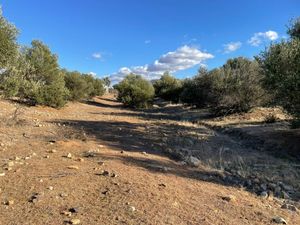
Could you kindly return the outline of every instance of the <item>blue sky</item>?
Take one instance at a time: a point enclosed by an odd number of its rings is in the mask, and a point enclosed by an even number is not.
[[[300,0],[253,0],[249,1],[233,0],[128,0],[55,0],[48,1],[34,0],[4,0],[0,2],[5,17],[20,29],[19,43],[28,45],[34,39],[39,39],[46,43],[59,57],[61,67],[82,72],[93,72],[99,76],[110,75],[114,81],[118,81],[125,75],[130,72],[140,73],[150,78],[156,78],[165,70],[170,70],[179,78],[193,76],[201,64],[205,64],[211,69],[221,65],[229,58],[239,56],[251,57],[257,54],[272,41],[281,40],[286,34],[286,26],[291,18],[300,16]]]

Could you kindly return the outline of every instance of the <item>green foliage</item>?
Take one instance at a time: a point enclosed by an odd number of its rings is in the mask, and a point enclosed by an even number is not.
[[[65,71],[65,80],[66,86],[69,91],[69,100],[76,101],[84,99],[91,98],[96,96],[100,96],[104,94],[104,85],[102,80],[97,78],[95,78],[91,75],[86,74],[82,74],[78,72],[71,72]]]
[[[31,66],[31,71],[23,78],[28,82],[37,88],[33,91],[28,93],[29,95],[25,96],[33,101],[38,104],[45,105],[58,108],[64,106],[67,100],[68,96],[68,91],[65,86],[65,83],[63,74],[60,70],[57,60],[57,56],[51,53],[49,47],[44,44],[40,41],[35,40],[31,42],[31,47],[24,50],[25,59]]]
[[[182,102],[202,107],[206,106],[210,107],[215,114],[223,114],[239,112],[245,112],[251,109],[251,108],[262,104],[265,97],[265,93],[261,85],[261,80],[262,78],[258,64],[256,61],[251,61],[244,58],[241,57],[228,60],[224,66],[214,70],[208,71],[204,68],[200,68],[198,75],[191,79],[185,80],[183,86],[183,90],[181,94],[181,100]]]
[[[291,39],[286,41],[282,41],[276,44],[272,44],[270,47],[260,54],[257,58],[264,73],[264,85],[274,97],[274,103],[281,105],[289,112],[293,114],[298,117],[300,116],[300,49],[299,26],[299,18],[293,27],[289,29],[288,33],[291,34]]]
[[[83,74],[83,78],[85,81],[87,86],[86,87],[86,96],[89,98],[91,98],[95,96],[99,96],[103,95],[105,91],[103,83],[104,82],[100,79],[94,78],[94,76],[89,74]]]
[[[16,97],[19,92],[19,90],[21,86],[21,82],[18,76],[8,76],[2,75],[1,84],[1,86],[0,86],[4,96],[8,98],[11,97]]]
[[[31,65],[27,62],[22,52],[18,52],[17,56],[16,54],[15,62],[6,68],[4,72],[0,75],[0,91],[1,89],[3,95],[8,98],[11,97],[16,97],[14,96],[22,97],[26,96],[30,89],[31,91],[33,87],[28,87],[29,83],[25,81],[25,76],[30,73],[31,69]]]
[[[41,86],[36,93],[35,97],[36,103],[41,105],[45,105],[56,108],[60,108],[64,106],[68,97],[68,92],[64,87],[64,79],[57,81],[56,82],[49,85]]]
[[[132,107],[139,108],[143,108],[147,107],[154,96],[154,89],[151,83],[148,81],[144,79],[139,75],[137,75],[131,74],[126,77],[125,77],[123,81],[113,87],[118,91],[118,99],[126,105]]]
[[[300,17],[296,18],[298,19],[292,20],[287,32],[290,36],[291,38],[296,39],[300,39]]]
[[[51,52],[48,46],[37,40],[32,41],[31,46],[19,49],[16,41],[18,33],[17,29],[2,16],[2,12],[0,7],[0,94],[5,97],[18,97],[31,103],[45,105],[58,108],[64,106],[68,99],[73,100],[79,100],[85,98],[90,98],[97,95],[102,95],[104,91],[103,81],[90,75],[83,75],[77,72],[72,72],[62,71],[58,64],[57,56]],[[107,84],[110,79],[105,79]]]
[[[94,88],[92,93],[90,93],[90,96],[94,97],[95,96],[102,96],[105,92],[104,84],[103,80],[97,78],[96,80],[95,78],[93,84]]]
[[[17,39],[18,31],[15,26],[8,22],[3,16],[1,6],[0,8],[0,69],[5,69],[10,66],[11,63],[15,62],[15,58],[18,52],[18,46],[16,41]]]
[[[82,99],[86,97],[87,93],[86,92],[87,88],[87,84],[80,72],[69,72],[65,71],[65,83],[66,87],[69,91],[69,100],[73,101],[77,101]]]
[[[102,79],[104,84],[106,87],[110,87],[111,83],[110,79],[108,78],[110,77],[106,77]]]
[[[159,80],[155,81],[153,85],[155,89],[155,92],[156,96],[163,98],[163,99],[175,102],[178,102],[182,87],[182,82],[179,80],[170,75],[168,72],[165,72],[161,78]]]
[[[214,89],[216,93],[215,95],[216,97],[214,105],[214,111],[218,114],[222,114],[240,112],[245,112],[249,111],[252,107],[260,105],[264,103],[265,97],[265,92],[261,85],[262,75],[258,63],[255,61],[251,61],[245,58],[239,57],[240,58],[229,59],[226,63],[220,70],[221,82]]]
[[[221,80],[219,69],[211,70],[213,71],[208,71],[204,68],[200,68],[197,75],[193,78],[184,80],[183,85],[182,92],[180,96],[181,101],[188,104],[197,106],[198,107],[202,107],[209,106],[214,103],[216,98],[215,96],[217,92],[219,84]]]

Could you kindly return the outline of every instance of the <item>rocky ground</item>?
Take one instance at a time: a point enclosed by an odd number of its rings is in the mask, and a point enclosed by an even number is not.
[[[57,110],[44,107],[28,107],[0,100],[0,126],[0,224],[20,225],[59,224],[197,224],[300,224],[299,203],[299,167],[296,163],[244,145],[242,141],[198,123],[192,123],[190,112],[179,106],[157,107],[151,110],[141,111],[126,109],[110,95],[83,103],[69,103],[67,107]]]

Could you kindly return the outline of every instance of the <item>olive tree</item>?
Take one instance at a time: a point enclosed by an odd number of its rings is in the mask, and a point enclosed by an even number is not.
[[[163,98],[163,99],[175,102],[178,102],[182,87],[182,82],[171,75],[167,72],[165,72],[160,79],[155,81],[153,85],[155,89],[155,92],[156,96]]]
[[[24,54],[27,61],[31,65],[31,69],[30,73],[26,74],[25,79],[30,83],[36,87],[33,91],[26,96],[28,98],[34,101],[38,104],[45,105],[53,107],[60,107],[64,106],[68,97],[68,91],[65,86],[64,75],[60,69],[57,61],[57,56],[51,52],[48,46],[47,46],[40,41],[35,40],[31,42],[31,47],[29,47],[24,50]]]
[[[126,105],[132,107],[139,108],[143,108],[148,107],[150,103],[154,96],[154,89],[152,84],[141,76],[139,75],[131,74],[127,76],[126,76],[123,81],[122,81],[113,87],[118,91],[118,99]]]
[[[290,34],[290,39],[282,41],[278,43],[272,44],[264,51],[257,57],[261,67],[264,74],[264,85],[274,97],[274,103],[281,105],[289,112],[299,117],[300,115],[300,18],[297,18],[288,30],[288,34]]]
[[[12,24],[8,22],[4,16],[3,17],[1,6],[0,9],[0,69],[5,70],[3,69],[8,69],[7,68],[11,63],[16,61],[16,57],[18,52],[18,48],[17,41],[18,31],[16,27]]]

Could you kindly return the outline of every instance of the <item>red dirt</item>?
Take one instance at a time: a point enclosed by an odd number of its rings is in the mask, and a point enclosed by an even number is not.
[[[160,144],[159,140],[147,138],[148,129],[158,124],[168,130],[170,121],[140,117],[139,112],[122,108],[120,104],[110,98],[105,100],[97,98],[95,103],[88,104],[80,103],[71,103],[66,107],[60,110],[41,107],[25,107],[20,118],[19,125],[6,119],[14,111],[14,105],[6,101],[0,101],[1,113],[1,118],[6,118],[2,122],[0,129],[0,143],[4,143],[0,150],[0,159],[5,176],[0,177],[0,225],[65,224],[73,218],[80,219],[81,224],[91,225],[96,224],[184,224],[222,225],[228,224],[273,224],[272,219],[276,216],[281,216],[287,220],[288,224],[300,224],[299,212],[292,212],[282,208],[279,200],[264,200],[242,189],[201,180],[199,175],[203,169],[190,168],[166,157],[156,146]],[[70,216],[62,215],[61,212],[73,207],[78,208],[78,212]],[[102,170],[106,170],[117,175],[117,177],[98,175]],[[6,165],[10,158],[14,163],[11,170],[5,170]],[[34,193],[38,193],[37,202],[28,202]],[[234,195],[236,199],[228,202],[221,197]],[[5,201],[14,200],[13,204],[6,205]],[[79,169],[69,169],[68,166],[75,166]],[[72,158],[67,158],[68,153],[72,153]],[[27,156],[31,157],[26,160],[21,158]],[[15,160],[16,155],[21,160]],[[50,144],[49,140],[56,140]],[[54,190],[49,190],[50,185]]]

